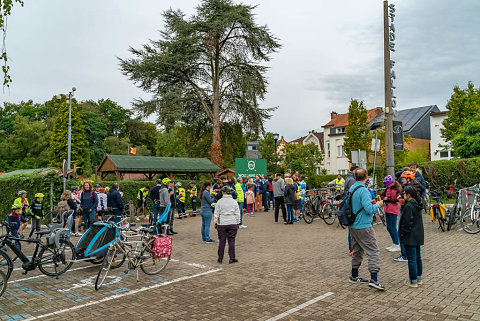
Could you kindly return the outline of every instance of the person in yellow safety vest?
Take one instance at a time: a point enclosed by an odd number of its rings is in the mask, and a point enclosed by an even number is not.
[[[235,190],[237,194],[237,196],[236,200],[238,204],[240,212],[240,219],[239,228],[247,228],[247,226],[243,224],[243,215],[244,201],[245,201],[244,197],[244,193],[242,187],[243,182],[243,178],[242,177],[238,177],[236,181],[235,188]]]
[[[27,192],[23,190],[22,190],[18,192],[18,198],[14,200],[14,205],[20,205],[22,209],[21,213],[20,214],[20,227],[18,231],[20,238],[24,237],[22,233],[23,231],[27,226],[28,222],[28,218],[27,213],[29,209],[29,203],[27,197],[26,199]]]
[[[183,216],[184,217],[186,218],[187,216],[185,212],[185,199],[186,193],[185,189],[180,186],[182,186],[181,182],[178,182],[174,185],[177,187],[176,194],[176,200],[178,213],[178,217],[180,220]]]
[[[295,176],[295,180],[296,194],[294,206],[294,217],[293,222],[298,222],[299,220],[301,204],[301,193],[300,182],[300,178],[301,177],[293,175]]]
[[[192,216],[196,216],[196,204],[198,199],[197,196],[197,189],[195,181],[191,181],[190,184],[190,189],[186,191],[190,194],[192,203]]]
[[[142,208],[143,208],[143,210],[145,218],[146,218],[147,214],[147,198],[149,194],[150,188],[148,185],[140,189],[137,195],[137,215],[136,220],[139,221],[139,214]]]
[[[337,179],[335,179],[335,185],[337,193],[340,192],[342,192],[343,194],[344,188],[344,182],[345,182],[341,174],[339,173],[337,177]]]

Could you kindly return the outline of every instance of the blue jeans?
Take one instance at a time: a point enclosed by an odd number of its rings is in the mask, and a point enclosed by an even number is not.
[[[191,200],[192,200],[192,209],[193,213],[196,213],[197,205],[196,207],[197,201],[197,196],[193,196]]]
[[[294,205],[292,204],[287,204],[287,220],[288,222],[292,222],[293,221],[294,213]]]
[[[396,225],[397,225],[397,215],[388,213],[386,213],[386,222],[387,230],[389,233],[393,242],[393,244],[398,245],[399,243],[398,233]]]
[[[156,222],[157,221],[160,210],[160,204],[155,204],[154,202],[153,209],[153,222]]]
[[[240,221],[239,225],[243,225],[243,212],[244,202],[238,202],[238,204],[240,212]]]
[[[353,252],[352,251],[352,247],[351,240],[350,230],[348,230],[348,243],[349,253]]]
[[[84,226],[86,231],[94,222],[95,220],[95,211],[93,208],[91,211],[85,210],[82,213],[84,221]]]
[[[212,212],[210,211],[202,211],[201,209],[200,213],[202,220],[201,232],[202,236],[202,241],[207,241],[211,240],[209,233],[210,231],[210,226],[212,218]]]
[[[421,253],[420,246],[405,246],[406,253],[408,261],[409,277],[411,282],[413,283],[417,283],[418,278],[422,276],[423,269],[421,257]]]
[[[122,212],[113,212],[113,222],[116,223],[120,223],[122,216]]]

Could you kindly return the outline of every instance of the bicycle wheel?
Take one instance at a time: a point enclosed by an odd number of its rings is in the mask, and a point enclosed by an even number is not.
[[[480,232],[480,216],[479,218],[480,212],[480,207],[476,204],[470,211],[466,211],[463,216],[461,221],[462,229],[466,232],[470,234],[476,234]]]
[[[440,211],[438,208],[436,211],[437,216],[437,220],[439,224],[439,226],[443,233],[445,230],[445,224],[446,220],[441,216]]]
[[[305,203],[304,208],[304,217],[303,215],[304,220],[307,224],[311,224],[313,221],[314,216],[312,203],[309,201]]]
[[[2,296],[5,291],[7,287],[7,278],[4,272],[0,270],[0,297]]]
[[[157,258],[152,250],[155,239],[151,238],[147,243],[142,251],[140,255],[141,255],[140,267],[145,274],[150,275],[155,275],[159,273],[165,269],[170,259],[171,258],[167,257]]]
[[[7,279],[9,279],[13,270],[13,262],[9,255],[4,251],[0,249],[0,271],[1,271],[5,274]]]
[[[113,247],[108,250],[108,251],[102,264],[100,267],[95,283],[95,290],[97,290],[98,291],[103,284],[107,276],[112,264],[114,257],[114,252],[117,250]]]
[[[114,254],[114,257],[111,266],[112,269],[114,269],[118,268],[122,266],[126,259],[125,253],[124,252],[120,250],[116,250]]]
[[[336,216],[337,215],[333,212],[331,203],[327,203],[323,205],[322,210],[322,217],[326,224],[329,225],[331,225],[335,222]]]
[[[10,258],[12,262],[14,262],[16,261],[18,257],[15,252],[14,252],[9,248],[7,248],[6,246],[0,249],[1,250],[2,250],[9,255]],[[17,246],[21,251],[22,247],[22,243],[20,242],[18,242]]]
[[[57,212],[55,211],[53,211],[46,214],[43,219],[46,226],[49,227],[53,224],[59,224],[60,222],[60,218]]]
[[[457,223],[459,215],[458,213],[460,210],[459,206],[458,208],[458,203],[455,203],[455,204],[450,214],[448,221],[447,227],[447,231],[450,231],[452,226],[453,226]]]
[[[39,261],[38,266],[41,272],[46,275],[51,276],[55,276],[60,275],[66,272],[72,266],[75,259],[75,247],[70,241],[60,240],[58,249],[54,244],[54,246],[42,247],[39,253]]]

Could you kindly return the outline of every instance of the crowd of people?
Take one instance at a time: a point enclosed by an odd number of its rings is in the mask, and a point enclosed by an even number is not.
[[[378,281],[378,273],[380,269],[380,253],[372,223],[373,217],[380,207],[384,206],[387,228],[393,244],[385,249],[392,252],[401,251],[401,255],[395,258],[394,261],[401,262],[408,262],[409,279],[404,282],[407,286],[415,288],[422,284],[422,263],[420,246],[424,245],[424,234],[422,218],[423,202],[422,198],[425,194],[426,183],[418,169],[417,163],[412,162],[409,167],[395,174],[398,180],[389,175],[383,178],[383,183],[385,190],[377,198],[371,194],[368,188],[368,176],[365,169],[353,166],[348,174],[344,184],[345,198],[351,201],[351,210],[356,215],[354,223],[349,226],[349,250],[352,257],[350,282],[368,283],[369,286],[383,291],[385,287]],[[364,253],[368,255],[368,267],[370,274],[370,280],[359,277],[359,268],[362,262]],[[397,230],[397,216],[399,218]]]
[[[284,224],[293,224],[302,218],[307,187],[304,175],[296,174],[271,174],[264,176],[230,178],[224,176],[203,182],[198,192],[195,181],[191,181],[186,191],[180,183],[167,178],[156,180],[156,185],[142,187],[137,193],[137,221],[141,212],[147,215],[146,206],[149,199],[153,204],[153,212],[149,219],[151,224],[167,223],[167,235],[178,234],[174,229],[175,210],[179,219],[186,218],[185,203],[187,193],[191,196],[192,208],[192,217],[197,215],[197,201],[200,200],[201,234],[202,241],[206,243],[215,243],[209,234],[212,220],[218,235],[218,262],[222,264],[226,243],[228,242],[229,263],[238,262],[235,252],[235,241],[238,229],[247,228],[243,223],[243,215],[256,216],[273,208],[274,223],[278,224],[281,209]],[[343,199],[351,200],[351,209],[355,216],[355,221],[348,228],[349,253],[352,257],[351,282],[368,283],[370,287],[380,290],[386,289],[377,279],[380,268],[379,249],[372,223],[373,218],[379,207],[384,206],[387,229],[393,244],[385,249],[392,252],[402,252],[394,260],[398,262],[408,262],[409,278],[406,284],[411,287],[418,287],[422,282],[422,264],[420,247],[424,241],[421,211],[426,188],[426,183],[414,161],[410,166],[392,176],[388,175],[383,180],[384,190],[378,197],[369,187],[369,179],[365,169],[352,166],[345,179],[340,174],[333,182],[337,195],[341,195]],[[81,236],[80,229],[81,225],[86,230],[97,220],[103,220],[108,208],[115,222],[120,222],[124,205],[118,183],[114,183],[111,188],[102,188],[98,183],[94,189],[90,181],[85,181],[80,188],[75,186],[63,192],[57,207],[57,213],[71,212],[73,217],[71,228],[73,236]],[[44,213],[43,208],[43,193],[37,193],[30,204],[27,198],[27,191],[21,190],[7,219],[12,223],[12,235],[23,239],[23,233],[30,217],[32,222],[29,237],[39,230]],[[369,280],[359,277],[359,269],[365,253],[368,257]]]

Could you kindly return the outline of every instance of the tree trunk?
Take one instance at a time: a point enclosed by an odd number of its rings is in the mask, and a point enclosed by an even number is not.
[[[212,142],[211,146],[210,157],[212,162],[216,165],[222,168],[224,163],[221,149],[221,145],[220,124],[219,119],[216,119],[213,124]]]

